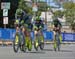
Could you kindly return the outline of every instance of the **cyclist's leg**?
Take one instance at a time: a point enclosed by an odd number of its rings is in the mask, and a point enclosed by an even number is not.
[[[60,40],[60,32],[58,31],[57,39],[59,39],[57,41],[58,51],[60,51],[60,43],[61,45]]]
[[[59,45],[59,49],[60,51],[62,40],[61,29],[60,27],[59,34],[59,41],[60,41]]]
[[[44,43],[44,38],[43,33],[44,32],[40,31],[40,38],[42,43]]]
[[[62,37],[61,33],[61,29],[60,27],[59,34],[59,38],[61,44],[62,42]]]
[[[38,31],[35,31],[35,40],[33,41],[36,41],[36,46],[38,46],[39,38],[39,37],[38,33],[39,35]]]
[[[53,39],[54,43],[54,48],[55,50],[57,46],[56,41],[56,33],[57,32],[53,31],[54,35],[54,41]]]

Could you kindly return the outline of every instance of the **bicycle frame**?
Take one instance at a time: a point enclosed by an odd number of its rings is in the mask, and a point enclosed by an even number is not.
[[[60,37],[59,39],[60,34],[57,30],[55,34],[54,46],[55,52],[57,47],[59,52],[60,50]]]
[[[44,40],[42,40],[41,36],[42,34],[43,36],[42,31],[39,30],[35,35],[34,47],[36,50],[37,52],[39,46],[42,51],[44,47]]]

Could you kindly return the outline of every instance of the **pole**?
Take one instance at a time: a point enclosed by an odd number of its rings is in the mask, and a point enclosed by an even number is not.
[[[45,6],[45,24],[47,27],[47,6]]]
[[[4,28],[6,28],[6,24],[4,24]]]
[[[4,28],[6,28],[6,23],[5,25],[6,20],[4,16],[3,19]]]

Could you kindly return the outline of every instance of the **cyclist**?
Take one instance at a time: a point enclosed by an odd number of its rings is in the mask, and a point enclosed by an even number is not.
[[[38,31],[43,30],[44,25],[42,20],[38,18],[39,20],[36,19],[35,21],[34,30]]]
[[[43,34],[42,32],[44,28],[44,23],[40,16],[42,14],[38,12],[34,21],[34,25],[33,25],[35,37],[38,35],[41,36],[41,39]]]
[[[25,21],[24,16],[25,18],[26,14],[23,10],[19,8],[19,9],[16,10],[15,18],[16,20],[15,21],[16,33],[17,31],[20,35],[21,34],[21,32],[24,37],[24,33],[26,29],[26,26],[24,26],[25,22],[24,24]],[[24,45],[24,38],[22,41],[22,45]]]
[[[54,31],[58,31],[60,34],[62,26],[62,25],[60,21],[57,19],[59,18],[55,18],[53,21],[53,27],[54,27],[53,29]]]
[[[44,39],[42,31],[43,31],[44,27],[44,23],[40,16],[42,14],[38,12],[35,18],[33,27],[34,29],[34,36],[35,34],[34,39],[35,39],[34,42],[34,47],[37,52],[38,49],[38,45],[42,51],[44,47]]]
[[[54,48],[56,52],[56,48],[58,45],[58,50],[60,50],[60,46],[59,48],[61,42],[62,42],[61,32],[61,28],[62,26],[59,20],[57,19],[59,18],[55,18],[53,21],[54,26],[53,31],[54,29]],[[58,35],[59,40],[57,40],[55,36],[56,36],[57,32],[59,36]]]
[[[16,11],[15,16],[15,20],[16,18],[15,23],[15,24],[19,26],[24,23],[24,18],[26,15],[26,14],[22,9],[18,8]]]

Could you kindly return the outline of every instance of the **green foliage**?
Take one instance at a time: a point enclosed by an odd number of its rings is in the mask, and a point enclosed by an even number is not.
[[[66,2],[64,3],[63,4],[63,8],[66,9],[75,9],[75,3],[71,2]]]
[[[65,2],[67,3],[63,3],[63,8],[65,9],[64,14],[68,23],[70,23],[72,30],[75,30],[75,21],[74,23],[75,17],[75,3],[71,2]]]
[[[64,13],[65,12],[63,12],[59,10],[57,11],[55,11],[54,14],[55,17],[62,17]]]

